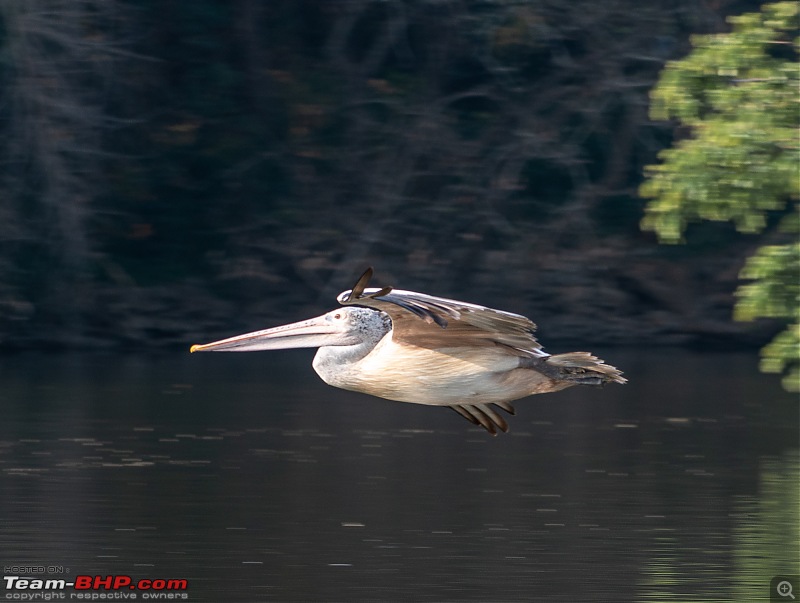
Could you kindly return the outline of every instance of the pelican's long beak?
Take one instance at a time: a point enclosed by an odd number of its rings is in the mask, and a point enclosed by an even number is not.
[[[331,323],[324,315],[319,317],[273,328],[244,334],[205,344],[191,345],[190,352],[209,351],[249,351],[313,347],[317,347],[340,344],[343,335],[340,326]]]

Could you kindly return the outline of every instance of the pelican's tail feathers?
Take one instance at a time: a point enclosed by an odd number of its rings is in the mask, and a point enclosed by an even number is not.
[[[627,382],[620,370],[613,366],[606,364],[600,359],[587,352],[572,352],[550,356],[546,360],[546,365],[558,369],[558,378],[584,385],[601,385],[611,382],[622,384]]]

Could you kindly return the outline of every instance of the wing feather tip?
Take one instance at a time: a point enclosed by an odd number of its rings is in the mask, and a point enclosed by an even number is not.
[[[498,429],[504,433],[509,432],[509,426],[507,422],[490,407],[486,404],[477,404],[473,405],[467,404],[461,405],[451,405],[450,407],[460,415],[475,425],[482,426],[491,436],[497,436]]]

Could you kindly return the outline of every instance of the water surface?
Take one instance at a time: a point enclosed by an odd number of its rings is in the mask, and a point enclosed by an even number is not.
[[[124,574],[139,578],[186,578],[191,601],[691,601],[766,601],[772,575],[798,572],[798,406],[796,398],[782,391],[776,378],[759,374],[750,354],[695,354],[674,350],[637,351],[603,350],[604,358],[625,370],[629,385],[574,389],[519,401],[510,433],[493,438],[448,410],[379,400],[326,387],[310,369],[311,352],[163,356],[158,358],[40,355],[6,356],[2,363],[0,443],[0,561],[5,565],[65,566],[73,574]]]

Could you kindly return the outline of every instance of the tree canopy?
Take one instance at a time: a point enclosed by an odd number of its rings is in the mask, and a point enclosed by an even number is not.
[[[682,242],[689,224],[698,220],[731,221],[740,233],[764,233],[765,244],[748,260],[739,276],[751,282],[738,288],[735,319],[776,318],[790,325],[762,350],[762,371],[785,373],[784,384],[789,390],[800,391],[800,244],[796,239],[800,229],[800,146],[798,138],[800,119],[798,40],[800,5],[792,1],[765,5],[760,12],[729,18],[734,28],[728,33],[693,37],[693,50],[686,58],[668,63],[651,95],[651,116],[657,120],[676,119],[690,134],[659,154],[660,163],[646,168],[647,180],[640,189],[643,196],[650,198],[641,227],[655,231],[663,243]]]
[[[69,346],[185,346],[186,341],[291,319],[331,302],[367,264],[374,264],[385,282],[502,306],[534,316],[560,343],[762,345],[770,335],[760,323],[731,323],[733,275],[750,249],[727,233],[717,245],[655,246],[639,229],[642,207],[638,191],[643,168],[672,140],[674,125],[649,120],[647,96],[666,60],[686,54],[690,33],[725,31],[724,16],[757,8],[756,0],[643,2],[578,0],[446,0],[321,2],[310,0],[1,0],[0,5],[0,338],[3,348]]]

